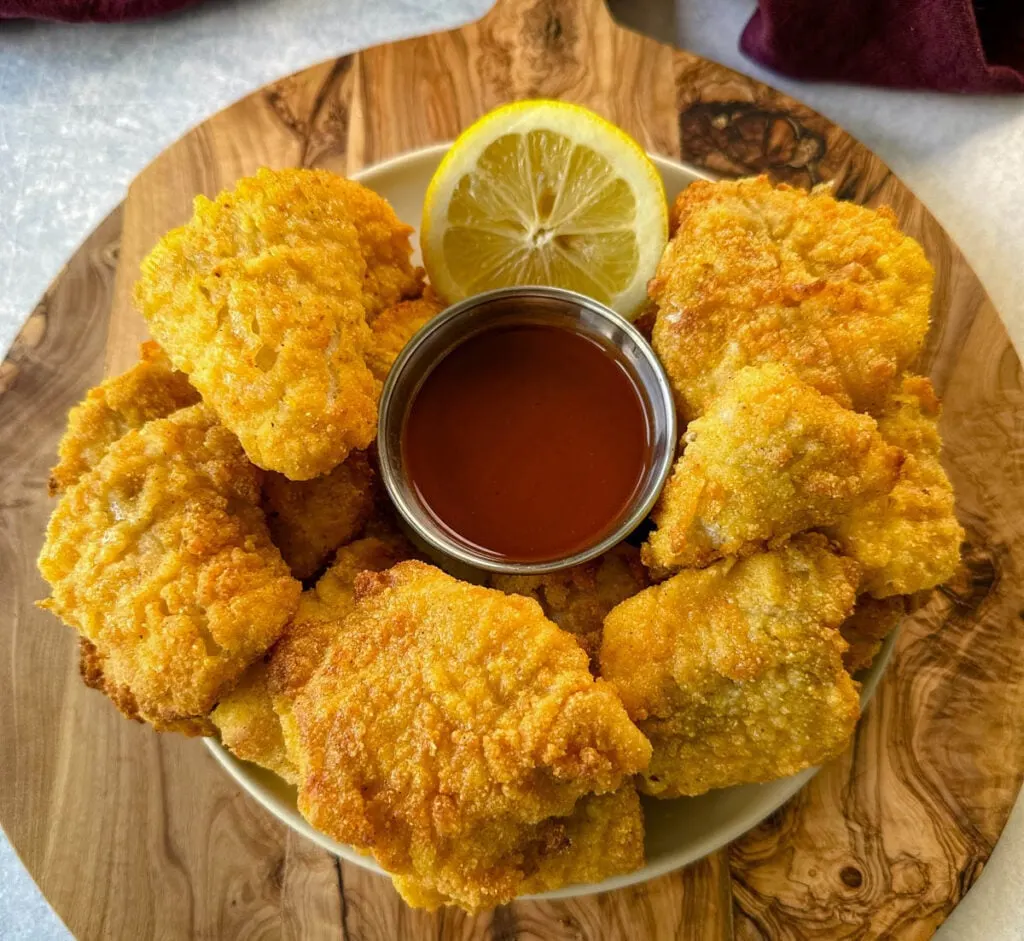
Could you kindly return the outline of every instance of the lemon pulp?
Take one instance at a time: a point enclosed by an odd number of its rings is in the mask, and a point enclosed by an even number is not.
[[[667,236],[667,212],[660,178],[641,148],[624,133],[585,109],[556,102],[525,102],[492,112],[463,134],[441,164],[429,189],[424,214],[423,237],[425,263],[433,284],[450,302],[492,288],[531,284],[553,285],[584,293],[628,315],[638,308]]]

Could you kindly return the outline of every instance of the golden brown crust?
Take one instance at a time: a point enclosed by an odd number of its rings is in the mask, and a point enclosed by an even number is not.
[[[900,595],[878,600],[868,595],[861,595],[857,599],[853,612],[841,625],[840,632],[850,646],[843,654],[844,667],[851,675],[870,667],[887,636],[897,628],[906,610],[906,599]]]
[[[209,718],[220,734],[221,742],[237,757],[264,767],[291,783],[298,783],[297,771],[288,756],[280,721],[266,683],[267,663],[262,659],[251,666],[234,688],[223,697]]]
[[[658,578],[684,567],[703,566],[717,558],[745,554],[779,544],[797,532],[834,523],[860,498],[888,493],[896,482],[903,459],[901,450],[885,443],[872,417],[852,413],[802,382],[788,368],[771,364],[740,370],[705,414],[691,423],[684,437],[685,447],[653,513],[656,529],[644,547],[643,560]]]
[[[553,573],[541,575],[494,575],[490,581],[491,587],[501,591],[531,597],[541,605],[545,615],[562,629],[571,633],[590,658],[592,667],[596,667],[596,661],[604,619],[615,606],[645,588],[649,582],[637,548],[623,543],[594,560]]]
[[[420,276],[409,263],[411,228],[400,223],[385,200],[358,184],[320,170],[261,170],[213,200],[197,197],[191,222],[167,234],[144,261],[135,299],[152,332],[225,425],[237,434],[251,461],[300,481],[331,471],[353,450],[366,448],[374,438],[380,384],[365,364],[372,337],[367,319],[420,290]]]
[[[904,450],[906,457],[896,484],[889,493],[861,501],[826,532],[841,545],[843,551],[858,561],[864,569],[861,589],[878,598],[910,594],[929,589],[951,578],[958,567],[964,532],[956,517],[954,491],[940,460],[941,441],[938,428],[940,405],[929,379],[907,375],[897,393],[886,404],[877,423],[884,440]]]
[[[686,570],[620,604],[606,618],[600,658],[601,673],[618,691],[629,713],[653,744],[653,758],[641,781],[641,790],[659,797],[700,794],[713,788],[775,779],[827,760],[843,750],[860,714],[857,690],[842,665],[845,644],[837,628],[852,610],[859,571],[856,563],[835,554],[823,536],[805,533],[778,550],[718,562],[702,570]]]
[[[387,540],[375,537],[367,537],[353,542],[339,550],[331,566],[318,581],[313,589],[304,593],[296,616],[286,629],[275,648],[268,664],[268,683],[273,695],[292,698],[299,693],[319,666],[330,642],[339,629],[339,624],[354,605],[356,580],[362,572],[381,572],[412,556],[412,548],[401,538]]]
[[[596,883],[611,876],[636,870],[644,864],[644,826],[642,810],[635,786],[630,781],[611,794],[582,796],[570,816],[549,818],[536,824],[482,828],[470,834],[461,846],[461,869],[450,873],[442,868],[425,880],[410,876],[393,876],[395,887],[408,904],[433,911],[444,905],[457,905],[471,911],[479,911],[524,894],[541,893],[574,884]],[[469,894],[463,889],[471,865],[473,885],[482,887]],[[455,895],[446,895],[444,890],[452,885]]]
[[[291,701],[313,675],[354,601],[354,583],[359,572],[383,570],[406,558],[407,543],[400,539],[365,538],[351,543],[338,551],[334,562],[313,589],[303,592],[296,614],[268,655],[253,664],[236,687],[223,697],[210,717],[219,731],[223,744],[238,757],[269,769],[291,783],[298,783],[299,775],[291,711]]]
[[[367,355],[367,363],[376,377],[383,382],[400,352],[418,330],[446,307],[445,303],[428,287],[421,298],[405,301],[383,311],[373,322],[371,347]]]
[[[282,475],[271,472],[266,475],[263,486],[263,506],[272,538],[297,579],[307,579],[320,570],[330,553],[356,536],[370,517],[377,498],[377,476],[373,461],[365,451],[355,451],[330,473],[307,481],[292,481]]]
[[[101,656],[106,690],[129,690],[139,716],[161,729],[205,719],[221,694],[276,640],[296,608],[300,590],[270,539],[259,508],[258,476],[235,439],[203,405],[196,405],[128,432],[111,447],[100,463],[63,494],[50,520],[38,567],[53,591],[43,604],[89,640]]]
[[[112,444],[129,430],[140,427],[148,421],[166,416],[181,408],[194,404],[199,400],[199,393],[190,386],[185,375],[173,369],[169,359],[156,343],[148,341],[140,345],[140,362],[123,374],[106,380],[89,391],[83,401],[69,411],[67,428],[58,448],[59,460],[51,472],[48,489],[51,496],[56,496],[74,483],[85,473],[97,465]]]
[[[140,723],[147,721],[159,732],[176,732],[188,737],[209,736],[215,734],[213,725],[207,717],[177,718],[164,719],[158,718],[145,719],[140,715],[134,695],[128,687],[110,682],[103,672],[104,657],[94,645],[84,637],[79,637],[80,652],[79,671],[85,685],[102,693],[110,699],[123,716]]]
[[[494,838],[553,816],[569,816],[580,796],[613,790],[648,761],[648,744],[628,718],[610,687],[590,676],[585,655],[572,638],[546,619],[536,601],[462,583],[421,562],[404,562],[381,574],[362,573],[356,580],[356,603],[316,674],[296,698],[293,710],[304,767],[298,807],[319,830],[372,854],[390,872],[441,886],[442,893],[471,908],[491,903],[494,892],[505,898],[509,884],[491,885],[474,864],[472,844],[486,830]]]
[[[693,183],[680,194],[671,213],[676,229],[648,289],[659,310],[652,341],[674,385],[682,418],[689,420],[702,414],[727,382],[741,367],[775,361],[792,367],[802,380],[845,406],[873,412],[919,353],[928,327],[933,272],[919,244],[899,231],[893,213],[835,200],[825,187],[809,193],[761,178]]]

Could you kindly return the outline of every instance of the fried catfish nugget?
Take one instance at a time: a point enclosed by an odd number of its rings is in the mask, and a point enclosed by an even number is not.
[[[897,596],[879,600],[867,595],[861,595],[857,599],[853,613],[840,625],[840,632],[849,645],[843,656],[844,666],[851,675],[871,666],[886,637],[897,628],[906,610],[905,598]]]
[[[288,756],[280,720],[274,706],[274,701],[267,687],[267,662],[261,659],[248,670],[236,686],[222,698],[210,716],[210,721],[219,734],[223,745],[238,758],[257,764],[271,771],[290,783],[297,783],[297,771]]]
[[[859,570],[857,564],[832,552],[823,535],[799,535],[782,548],[741,559],[729,558],[701,570],[685,570],[619,605],[606,618],[600,657],[601,674],[617,689],[628,711],[653,744],[653,758],[640,783],[641,791],[660,797],[701,794],[711,789],[779,778],[828,760],[843,751],[859,716],[859,695],[841,660],[846,646],[838,629],[853,607]]]
[[[263,504],[272,538],[297,579],[308,579],[320,569],[332,551],[353,539],[370,517],[377,497],[376,474],[372,460],[365,451],[355,451],[328,474],[305,481],[292,481],[280,474],[268,473],[263,486]]]
[[[692,422],[684,435],[685,449],[651,517],[657,527],[644,547],[644,561],[658,577],[684,567],[702,566],[717,558],[744,554],[779,543],[795,533],[836,522],[860,498],[888,493],[896,482],[903,459],[902,451],[884,442],[873,418],[849,411],[796,378],[787,368],[774,364],[740,370],[703,417]]]
[[[332,565],[311,589],[302,593],[297,612],[272,650],[251,666],[237,686],[222,698],[210,717],[225,746],[237,757],[269,769],[291,783],[298,783],[298,771],[293,753],[289,721],[291,701],[314,673],[343,618],[353,603],[355,578],[362,571],[381,571],[411,556],[413,548],[400,539],[364,538],[339,549]]]
[[[353,450],[366,448],[374,438],[380,385],[365,362],[373,340],[367,318],[420,291],[419,274],[410,265],[409,227],[402,225],[384,200],[358,184],[320,170],[263,170],[212,200],[197,196],[191,222],[167,234],[145,260],[134,297],[154,336],[226,426],[236,433],[252,462],[300,481],[330,472]]]
[[[271,542],[259,505],[258,473],[247,460],[235,436],[219,424],[210,410],[198,404],[130,431],[111,446],[99,464],[63,494],[49,522],[38,567],[51,587],[51,596],[42,603],[95,646],[106,690],[119,691],[112,697],[131,717],[139,717],[161,729],[208,729],[206,717],[219,698],[278,637],[296,609],[301,589]]]
[[[473,859],[475,868],[487,872],[488,890],[469,897],[464,894],[452,897],[413,877],[393,876],[395,887],[408,904],[433,911],[442,906],[455,904],[474,912],[489,907],[496,898],[550,891],[566,885],[599,882],[611,876],[636,870],[644,864],[644,825],[642,809],[635,787],[630,781],[611,793],[581,797],[571,816],[547,818],[539,823],[517,826],[506,824],[485,825],[468,835],[462,846],[462,854]]]
[[[131,429],[140,427],[148,421],[165,417],[177,410],[199,402],[199,393],[189,384],[186,376],[174,369],[166,355],[155,342],[148,341],[140,345],[140,362],[121,375],[108,379],[88,392],[84,400],[69,411],[67,429],[58,447],[59,461],[52,471],[49,482],[50,495],[55,496],[73,484],[85,473],[97,465],[111,445]]]
[[[629,719],[611,687],[590,675],[586,656],[573,639],[546,619],[536,601],[463,583],[424,563],[409,561],[378,575],[362,574],[357,581],[356,603],[316,674],[297,696],[293,708],[302,765],[298,807],[310,823],[326,834],[371,853],[390,873],[400,876],[409,898],[412,885],[473,910],[505,902],[519,892],[526,873],[495,867],[475,847],[518,840],[523,828],[551,817],[569,817],[584,794],[612,792],[648,762],[650,745]]]
[[[592,666],[596,664],[604,618],[618,604],[645,588],[649,582],[637,548],[623,543],[594,560],[556,572],[539,575],[496,575],[491,578],[491,587],[506,593],[531,597],[540,604],[546,616],[564,630],[572,634],[591,659]]]
[[[648,289],[659,309],[652,342],[673,383],[682,417],[689,420],[701,415],[741,367],[769,362],[785,363],[813,388],[858,411],[874,411],[917,356],[928,328],[933,272],[918,242],[900,232],[895,215],[886,207],[874,210],[834,199],[824,186],[809,193],[760,178],[731,181],[693,183],[680,194],[672,211],[677,227]]]
[[[428,287],[421,298],[405,301],[384,311],[373,321],[372,330],[373,336],[367,362],[374,375],[383,383],[400,352],[418,330],[445,308],[444,302]]]
[[[889,493],[860,502],[826,533],[840,544],[845,552],[864,566],[862,589],[878,598],[916,593],[942,583],[954,575],[960,560],[960,547],[965,535],[955,515],[954,491],[940,461],[941,440],[938,429],[940,405],[929,379],[909,375],[886,406],[877,423],[884,439],[907,453],[898,482]]]

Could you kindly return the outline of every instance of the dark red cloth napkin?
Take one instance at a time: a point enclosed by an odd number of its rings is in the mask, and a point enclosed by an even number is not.
[[[1024,92],[1024,0],[888,0],[759,0],[759,8],[744,30],[740,46],[745,55],[776,71],[798,78],[970,93]]]
[[[197,0],[0,0],[0,19],[21,18],[45,19],[72,22],[111,22],[135,19],[171,12],[195,2]]]

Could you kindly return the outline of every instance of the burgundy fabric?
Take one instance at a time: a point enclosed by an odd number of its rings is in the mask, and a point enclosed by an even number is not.
[[[975,93],[1024,91],[1024,0],[881,0],[759,0],[759,8],[742,33],[741,51],[773,70],[798,78]]]
[[[72,22],[112,22],[142,18],[171,12],[191,4],[198,0],[0,0],[0,19],[21,18],[45,19]]]

